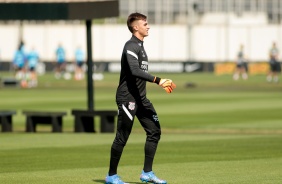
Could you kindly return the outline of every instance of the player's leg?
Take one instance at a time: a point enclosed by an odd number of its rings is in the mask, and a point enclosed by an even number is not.
[[[29,72],[30,76],[29,87],[36,87],[37,85],[37,74],[35,68],[35,66],[31,66],[30,68],[29,66]]]
[[[273,70],[273,82],[277,82],[276,83],[279,81],[278,76],[279,68],[279,64],[280,63],[276,62]]]
[[[242,66],[241,70],[242,72],[241,71],[242,75],[242,78],[245,80],[249,79],[248,78],[248,76],[245,66]]]
[[[270,82],[271,82],[273,78],[273,74],[275,70],[275,65],[271,63],[270,63],[269,67],[270,65],[270,70],[267,76],[267,81]]]
[[[233,80],[238,80],[240,76],[240,67],[238,63],[236,66],[236,67],[235,71],[233,75]]]
[[[84,77],[82,69],[83,62],[78,62],[76,63],[75,74],[75,80],[82,80]]]
[[[152,167],[159,140],[160,140],[161,133],[161,129],[157,114],[152,104],[148,101],[149,102],[145,105],[140,105],[137,112],[136,111],[136,115],[140,122],[146,132],[147,137],[144,149],[145,154],[143,170],[140,176],[140,180],[144,182],[152,182],[158,184],[166,184],[166,181],[160,179],[156,177],[152,170]]]
[[[62,64],[61,62],[57,61],[55,68],[55,77],[56,79],[60,79],[61,77],[61,73],[60,69]]]
[[[117,129],[116,136],[111,147],[110,161],[110,165],[108,175],[106,178],[106,183],[110,184],[112,180],[121,180],[117,176],[117,168],[123,151],[124,147],[126,144],[132,129],[134,118],[136,112],[137,106],[136,108],[135,102],[117,102],[118,108],[118,116]]]

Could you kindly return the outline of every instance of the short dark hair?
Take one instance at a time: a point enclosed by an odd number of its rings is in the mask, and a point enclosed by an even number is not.
[[[133,32],[133,30],[132,23],[137,20],[147,20],[147,16],[144,15],[140,13],[135,12],[137,13],[133,13],[128,16],[127,23],[128,29],[129,29],[132,34]]]

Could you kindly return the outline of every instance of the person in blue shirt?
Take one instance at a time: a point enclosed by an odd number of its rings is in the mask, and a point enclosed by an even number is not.
[[[36,67],[39,61],[39,55],[37,51],[33,48],[32,49],[29,53],[28,56],[28,70],[31,71],[35,71],[36,69]]]
[[[75,79],[78,80],[82,80],[84,78],[84,74],[82,68],[83,65],[85,60],[85,56],[83,50],[82,51],[81,47],[78,47],[75,51],[75,60],[76,64],[75,73]]]
[[[36,67],[39,61],[39,55],[37,51],[33,48],[32,49],[29,53],[27,57],[28,61],[27,63],[29,75],[29,79],[30,79],[29,83],[29,87],[33,87],[37,86],[37,78]]]
[[[55,72],[55,76],[56,78],[60,78],[62,74],[65,70],[66,63],[65,56],[65,50],[61,44],[59,44],[56,50],[56,60],[57,62]]]
[[[25,73],[26,57],[24,50],[23,42],[21,42],[21,43],[16,51],[15,50],[13,61],[13,66],[16,72],[16,78],[18,79],[22,79],[24,77]]]

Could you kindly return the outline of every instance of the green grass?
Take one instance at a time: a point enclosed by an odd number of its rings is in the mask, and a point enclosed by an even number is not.
[[[170,184],[187,183],[192,183],[196,184],[201,183],[215,184],[222,183],[244,183],[249,184],[256,183],[279,183],[282,178],[281,172],[282,166],[282,160],[281,155],[282,149],[281,145],[282,137],[279,135],[240,135],[196,134],[165,134],[163,137],[159,146],[155,160],[154,169],[159,176],[168,180]],[[37,133],[35,134],[0,134],[1,143],[0,178],[0,183],[102,183],[108,168],[110,145],[114,136],[110,134],[51,134]],[[118,171],[125,181],[136,184],[140,183],[138,177],[142,168],[143,157],[143,148],[145,136],[141,134],[132,134],[123,154]]]
[[[282,149],[281,145],[282,139],[282,83],[267,83],[264,75],[252,76],[246,81],[233,81],[231,75],[217,76],[210,73],[194,73],[192,74],[159,74],[160,77],[172,78],[177,85],[176,91],[169,95],[157,85],[148,83],[148,97],[153,103],[158,113],[163,132],[154,163],[154,170],[158,176],[167,180],[169,184],[180,184],[184,183],[199,184],[276,184],[282,182]],[[77,183],[102,183],[108,170],[110,147],[115,135],[111,134],[73,133],[74,119],[70,113],[71,109],[87,109],[86,81],[74,81],[56,80],[51,73],[39,77],[39,87],[34,89],[6,88],[0,88],[0,110],[9,109],[18,111],[13,118],[13,133],[0,133],[0,183],[10,184],[19,183],[41,184],[54,183],[62,184]],[[144,155],[143,151],[145,139],[145,134],[137,120],[135,120],[133,131],[120,162],[118,171],[124,180],[133,184],[140,184],[139,175],[142,169]],[[50,133],[51,127],[40,125],[37,133],[25,133],[25,118],[22,114],[22,110],[34,110],[65,111],[69,114],[63,118],[63,133]],[[118,80],[118,74],[106,73],[104,81],[94,81],[95,90],[94,94],[95,104],[95,109],[116,109],[115,100],[115,92]],[[195,84],[195,87],[186,87],[187,83]],[[1,73],[0,78],[11,74]],[[99,124],[95,123],[98,131]]]

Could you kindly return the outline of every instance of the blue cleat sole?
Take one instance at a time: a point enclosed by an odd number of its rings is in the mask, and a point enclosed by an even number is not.
[[[143,180],[141,179],[140,178],[141,182],[145,183],[149,183],[156,184],[156,183],[151,182],[147,180]],[[163,184],[168,184],[166,183],[160,183]]]

